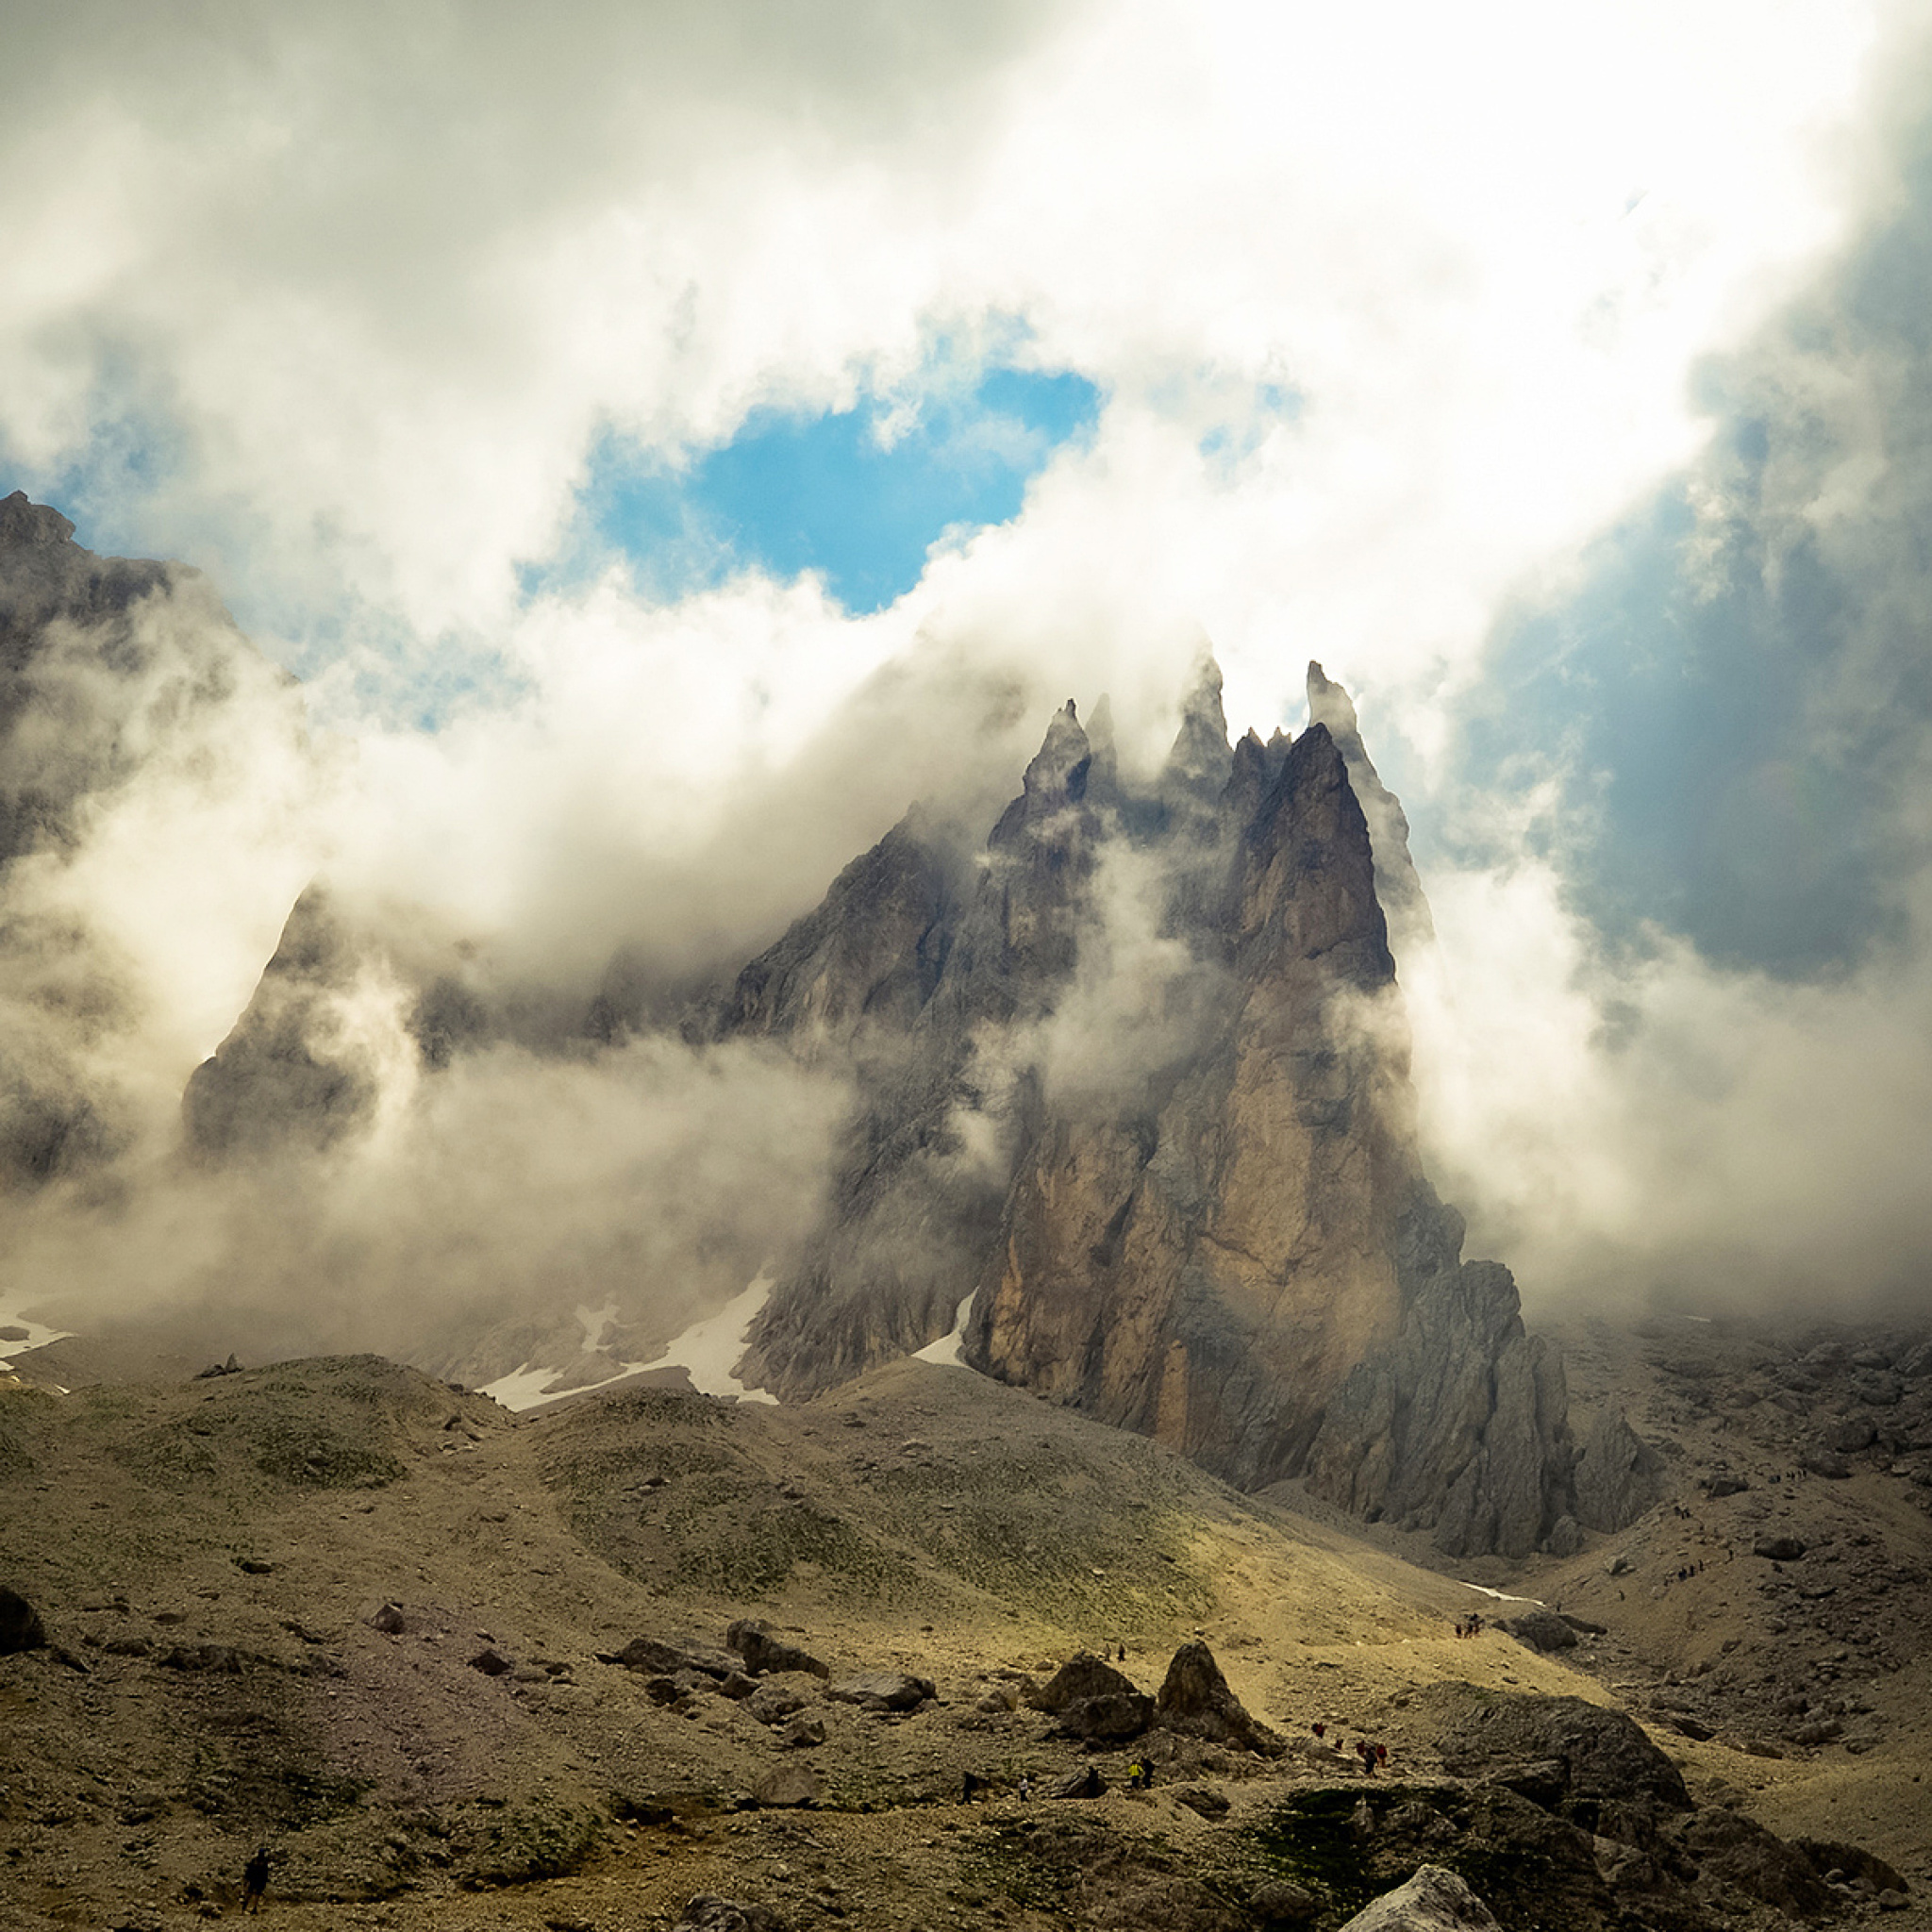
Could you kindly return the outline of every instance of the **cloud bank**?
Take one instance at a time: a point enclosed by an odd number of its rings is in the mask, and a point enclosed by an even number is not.
[[[817,1187],[837,1098],[791,1070],[619,1043],[606,1063],[556,1058],[566,1019],[604,992],[641,1015],[767,941],[917,796],[962,824],[986,824],[1066,693],[1110,691],[1124,762],[1148,771],[1171,740],[1180,674],[1205,629],[1222,658],[1235,727],[1299,722],[1301,666],[1314,655],[1356,691],[1372,752],[1408,807],[1441,942],[1403,965],[1435,1165],[1529,1293],[1896,1292],[1932,1250],[1901,1155],[1926,1116],[1923,634],[1924,67],[1909,12],[1875,4],[1516,6],[1468,9],[1108,6],[574,8],[564,33],[495,10],[202,8],[192,25],[101,7],[8,25],[0,76],[0,472],[75,517],[93,548],[200,563],[301,699],[255,668],[210,732],[94,796],[71,841],[14,861],[8,894],[113,997],[9,982],[10,1052],[105,1095],[128,1193],[107,1202],[64,1180],[29,1209],[33,1279],[132,1301],[161,1213],[185,1261],[166,1292],[192,1300],[253,1247],[268,1300],[285,1252],[323,1253],[358,1308],[415,1282],[437,1307],[524,1280],[711,1282],[706,1215],[677,1220],[689,1124],[735,1121],[785,1224]],[[942,414],[999,368],[1091,384],[1099,415],[1044,458],[1009,522],[941,533],[912,590],[858,617],[811,572],[784,578],[724,547],[695,591],[673,589],[646,536],[598,517],[600,451],[675,480],[770,421]],[[391,1185],[338,1149],[341,1189],[281,1225],[265,1180],[237,1205],[174,1163],[175,1099],[241,1011],[298,891],[320,875],[388,958],[431,955],[493,1015],[491,1047],[448,1085],[382,1082]],[[341,1021],[393,1072],[408,1001],[372,981]],[[488,1228],[499,1266],[441,1264],[432,1226]],[[508,1095],[525,1074],[539,1160],[517,1178]],[[1158,937],[1125,928],[1118,974],[1159,973]],[[73,1248],[61,1216],[113,1213],[114,1242]],[[625,1246],[653,1224],[685,1230],[654,1258]],[[738,1169],[691,1197],[729,1203]]]

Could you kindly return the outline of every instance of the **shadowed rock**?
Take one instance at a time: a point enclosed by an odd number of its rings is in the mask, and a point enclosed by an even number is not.
[[[1162,1727],[1216,1742],[1228,1743],[1268,1757],[1280,1757],[1286,1748],[1278,1736],[1252,1717],[1230,1690],[1208,1645],[1196,1641],[1176,1650],[1156,1700],[1156,1720]]]
[[[1067,1661],[1046,1685],[1028,1694],[1026,1701],[1034,1707],[1057,1715],[1059,1733],[1078,1740],[1124,1740],[1140,1736],[1153,1721],[1156,1703],[1122,1674],[1093,1655],[1082,1652]]]
[[[15,1654],[44,1646],[48,1641],[42,1617],[29,1601],[9,1588],[0,1588],[0,1655]]]
[[[776,1637],[765,1623],[755,1620],[738,1620],[729,1626],[726,1635],[726,1646],[743,1657],[746,1671],[753,1674],[800,1673],[829,1678],[829,1666],[808,1652]]]

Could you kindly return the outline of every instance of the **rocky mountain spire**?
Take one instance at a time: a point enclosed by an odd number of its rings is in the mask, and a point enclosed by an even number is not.
[[[1376,786],[1343,691],[1323,680],[1322,716],[1297,740],[1225,741],[1218,672],[1208,659],[1194,677],[1174,754],[1153,791],[1103,814],[1091,795],[1095,747],[1070,703],[1058,713],[989,842],[972,899],[941,915],[944,965],[894,1057],[869,1082],[824,1223],[757,1323],[740,1374],[789,1396],[807,1394],[947,1332],[969,1288],[963,1355],[983,1372],[1162,1441],[1246,1488],[1291,1476],[1359,1513],[1433,1525],[1445,1551],[1524,1550],[1575,1531],[1561,1364],[1523,1328],[1507,1270],[1460,1258],[1461,1223],[1430,1191],[1417,1150],[1406,1042],[1383,895],[1406,851],[1392,797],[1374,791],[1381,834],[1356,785]],[[1160,974],[1102,996],[1092,983],[1139,952],[1117,888],[1098,890],[1115,842],[1159,893]],[[880,930],[846,874],[824,907],[775,949],[824,951],[828,917]],[[1074,1018],[1099,999],[1099,1032]]]
[[[1310,722],[1324,724],[1341,752],[1370,828],[1375,857],[1379,896],[1389,922],[1398,958],[1408,945],[1427,942],[1434,938],[1433,921],[1408,847],[1409,826],[1398,798],[1384,786],[1361,741],[1355,706],[1345,688],[1326,677],[1320,662],[1309,661],[1306,683]]]

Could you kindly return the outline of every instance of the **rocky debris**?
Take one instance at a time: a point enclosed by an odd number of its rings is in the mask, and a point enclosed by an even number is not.
[[[824,1744],[826,1738],[824,1724],[817,1718],[798,1716],[785,1724],[779,1734],[780,1747],[790,1749],[810,1748]]]
[[[772,1909],[702,1893],[691,1899],[672,1927],[670,1932],[787,1932],[787,1922]]]
[[[1540,1607],[1517,1616],[1501,1620],[1501,1627],[1531,1649],[1547,1654],[1576,1647],[1578,1635],[1568,1619],[1556,1612]]]
[[[1424,1863],[1407,1883],[1378,1898],[1345,1923],[1341,1932],[1501,1932],[1496,1918],[1460,1877],[1444,1868]]]
[[[1171,1793],[1174,1801],[1202,1817],[1212,1821],[1225,1816],[1231,1807],[1225,1795],[1212,1787],[1195,1784],[1174,1788]]]
[[[1565,1774],[1561,1803],[1639,1805],[1661,1813],[1689,1811],[1691,1803],[1679,1771],[1629,1717],[1574,1697],[1540,1698],[1511,1697],[1470,1707],[1444,1751],[1444,1764],[1457,1775],[1479,1774],[1491,1766],[1547,1761],[1560,1764]]]
[[[242,1367],[236,1355],[231,1352],[224,1362],[211,1365],[198,1372],[194,1379],[203,1380],[235,1374],[242,1373]]]
[[[1231,1691],[1208,1646],[1199,1641],[1183,1645],[1175,1652],[1155,1702],[1157,1724],[1167,1729],[1243,1749],[1270,1758],[1282,1756],[1286,1747],[1278,1736],[1249,1714]]]
[[[231,1675],[241,1675],[243,1667],[242,1656],[233,1646],[212,1643],[197,1643],[174,1646],[158,1657],[160,1668],[188,1673],[208,1673]]]
[[[0,1587],[0,1655],[17,1654],[46,1645],[47,1637],[42,1619],[27,1599],[9,1588]]]
[[[1735,1887],[1788,1914],[1809,1918],[1823,1915],[1834,1901],[1807,1856],[1740,1813],[1719,1807],[1706,1807],[1690,1819],[1681,1829],[1680,1842],[1696,1861],[1703,1874]]]
[[[1858,1846],[1840,1840],[1822,1840],[1800,1837],[1790,1841],[1793,1848],[1804,1856],[1815,1873],[1828,1884],[1857,1883],[1878,1895],[1890,1891],[1905,1897],[1911,1890],[1905,1877],[1888,1861]]]
[[[1082,1652],[1067,1661],[1046,1685],[1026,1694],[1028,1705],[1058,1717],[1057,1732],[1067,1737],[1086,1740],[1126,1740],[1141,1735],[1155,1719],[1155,1700],[1140,1690],[1125,1675],[1093,1655]]]
[[[620,1653],[597,1653],[597,1660],[657,1675],[670,1676],[688,1672],[721,1681],[739,1670],[741,1659],[737,1654],[710,1650],[703,1646],[641,1637],[631,1640]]]
[[[773,1683],[760,1683],[744,1701],[744,1708],[760,1723],[770,1725],[779,1724],[806,1707],[808,1699],[797,1690]]]
[[[829,1666],[801,1648],[775,1637],[767,1624],[755,1620],[741,1620],[732,1623],[726,1633],[725,1645],[743,1658],[745,1671],[754,1675],[802,1673],[824,1678],[830,1675]]]
[[[1269,1880],[1256,1887],[1248,1900],[1249,1908],[1264,1926],[1299,1924],[1319,1916],[1320,1900],[1306,1888],[1287,1880]]]
[[[822,1792],[822,1783],[817,1774],[805,1764],[793,1764],[774,1768],[759,1778],[754,1788],[753,1796],[759,1806],[771,1808],[808,1807],[816,1803]]]
[[[832,1683],[824,1694],[831,1701],[851,1703],[865,1710],[876,1713],[904,1713],[917,1709],[920,1705],[937,1695],[932,1680],[902,1673],[865,1673]]]

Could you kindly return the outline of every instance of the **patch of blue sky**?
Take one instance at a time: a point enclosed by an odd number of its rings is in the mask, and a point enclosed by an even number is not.
[[[887,607],[918,583],[934,547],[1018,516],[1028,486],[1059,450],[1091,436],[1103,400],[1095,385],[1076,374],[995,366],[967,379],[937,383],[915,396],[867,394],[851,409],[808,416],[763,409],[750,416],[731,440],[675,469],[651,460],[622,438],[608,436],[591,452],[581,510],[596,539],[628,558],[641,581],[658,595],[674,596],[712,586],[749,566],[788,580],[813,571],[846,611],[866,615]],[[524,578],[533,591],[552,579],[541,567]]]
[[[1814,699],[1856,621],[1855,595],[1804,543],[1785,552],[1774,573],[1747,547],[1717,570],[1682,485],[1672,485],[1598,542],[1583,583],[1558,607],[1525,613],[1504,628],[1460,721],[1460,777],[1472,786],[1519,789],[1555,775],[1564,805],[1566,858],[1579,908],[1608,936],[1637,943],[1651,923],[1688,937],[1711,958],[1798,977],[1840,970],[1887,936],[1891,921],[1883,898],[1882,805],[1867,746],[1851,755],[1810,727]],[[1757,425],[1736,425],[1734,448],[1744,462],[1761,458]]]

